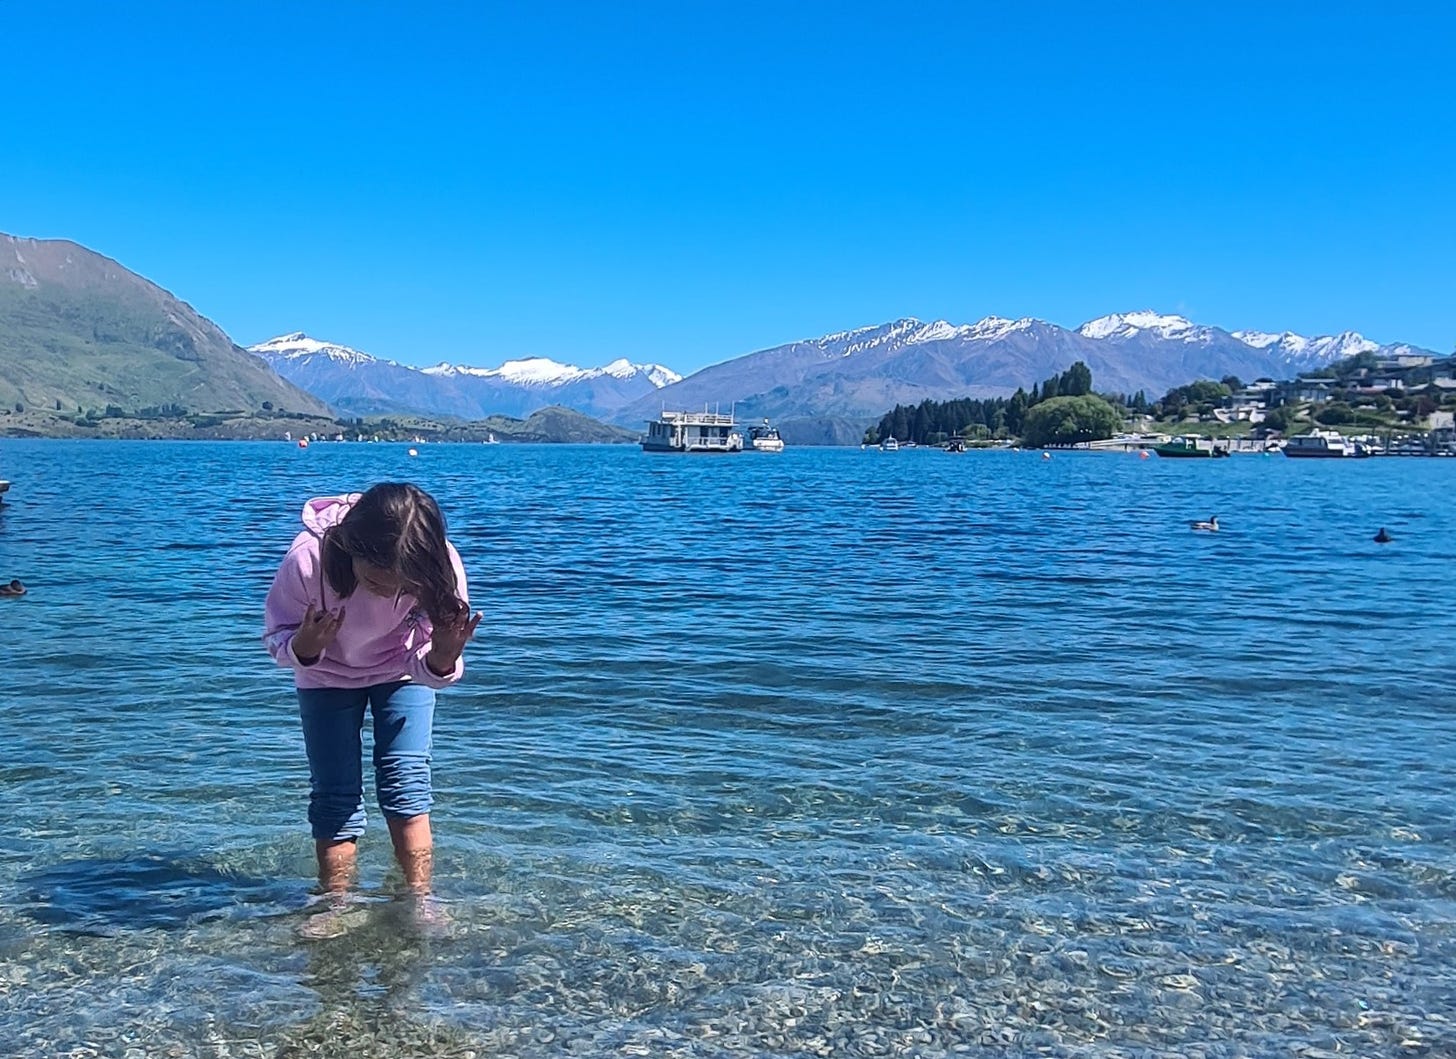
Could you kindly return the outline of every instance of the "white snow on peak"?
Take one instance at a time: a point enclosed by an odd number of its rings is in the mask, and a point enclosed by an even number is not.
[[[1013,320],[992,315],[962,329],[966,337],[987,341],[1004,337],[1016,331],[1029,329],[1036,321],[1031,318],[1024,318]]]
[[[625,358],[619,358],[604,367],[587,373],[588,376],[605,375],[621,379],[630,379],[640,374],[648,379],[656,389],[681,380],[682,376],[660,365],[652,364],[636,364]]]
[[[425,374],[441,376],[459,375],[486,378],[498,378],[508,382],[525,385],[560,384],[574,380],[586,374],[583,370],[574,366],[562,364],[545,357],[532,357],[515,360],[508,360],[496,368],[484,368],[465,365],[455,365],[445,362],[423,370]]]
[[[446,362],[422,370],[425,374],[439,376],[461,375],[495,379],[522,386],[562,386],[576,382],[609,376],[620,379],[629,379],[638,374],[645,376],[654,387],[659,388],[681,380],[681,376],[660,365],[638,365],[622,357],[602,368],[586,369],[558,362],[546,357],[530,357],[506,361],[497,368],[484,368],[465,365],[453,365]]]
[[[1159,314],[1149,310],[1123,314],[1112,314],[1084,323],[1077,332],[1087,338],[1099,339],[1131,337],[1140,331],[1151,330],[1166,338],[1182,337],[1191,339],[1203,331],[1183,316]]]
[[[1233,337],[1256,349],[1266,349],[1287,340],[1300,338],[1289,332],[1274,333],[1246,330],[1230,332]]]
[[[1341,359],[1365,352],[1372,352],[1381,348],[1378,344],[1353,331],[1346,331],[1338,335],[1309,339],[1304,355],[1317,357],[1324,360],[1332,360]]]
[[[655,388],[662,388],[682,380],[683,376],[663,366],[655,365],[641,365],[646,371],[648,380]]]
[[[952,339],[960,336],[970,328],[960,327],[942,319],[920,327],[913,331],[906,340],[906,344],[914,344]]]
[[[505,361],[494,373],[505,380],[528,385],[551,384],[560,384],[577,379],[586,374],[584,370],[573,365],[562,364],[546,357],[530,357]]]
[[[1381,348],[1378,344],[1353,331],[1348,331],[1334,336],[1306,337],[1288,331],[1277,333],[1254,331],[1232,331],[1233,337],[1254,348],[1281,354],[1286,361],[1301,360],[1328,362]]]
[[[907,335],[924,326],[917,318],[905,318],[892,323],[872,326],[826,335],[820,338],[806,341],[818,346],[828,354],[834,352],[833,347],[838,346],[837,356],[848,357],[856,353],[886,345],[903,345]]]
[[[325,342],[311,338],[302,332],[294,332],[248,347],[250,353],[277,358],[293,360],[318,355],[349,365],[380,362],[378,358],[346,346]]]

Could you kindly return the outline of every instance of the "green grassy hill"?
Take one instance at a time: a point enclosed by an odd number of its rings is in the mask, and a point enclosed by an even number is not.
[[[0,234],[0,406],[57,410],[74,415],[78,409],[102,412],[109,406],[129,414],[152,410],[203,412],[272,409],[322,415],[330,411],[324,403],[278,377],[270,368],[231,341],[221,329],[168,292],[109,259],[68,241],[23,239]]]

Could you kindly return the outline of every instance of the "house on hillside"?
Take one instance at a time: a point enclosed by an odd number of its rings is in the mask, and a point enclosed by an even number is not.
[[[1218,408],[1214,410],[1213,417],[1217,422],[1224,423],[1247,422],[1251,424],[1260,424],[1266,419],[1266,410],[1261,406],[1257,407],[1249,405],[1238,405],[1233,407]]]
[[[1431,366],[1435,358],[1428,355],[1401,355],[1391,358],[1384,358],[1376,361],[1376,370],[1380,372],[1390,372]]]
[[[1311,402],[1320,403],[1329,400],[1331,392],[1336,388],[1335,380],[1326,379],[1296,379],[1278,384],[1278,393],[1282,403],[1293,402]]]

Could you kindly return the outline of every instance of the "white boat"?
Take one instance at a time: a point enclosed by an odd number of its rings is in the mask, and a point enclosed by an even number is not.
[[[766,419],[762,426],[749,427],[747,439],[749,445],[754,451],[775,452],[782,452],[786,446],[777,429],[772,427]]]
[[[887,436],[881,443],[880,447],[882,451],[899,451],[900,445],[896,438],[892,436]]]
[[[717,452],[730,453],[743,451],[743,436],[734,430],[735,420],[731,414],[664,410],[657,419],[648,423],[648,433],[640,439],[643,452]]]
[[[1357,458],[1370,456],[1369,450],[1363,446],[1345,438],[1336,431],[1327,431],[1315,429],[1308,434],[1291,436],[1285,442],[1283,449],[1285,455],[1292,458]]]

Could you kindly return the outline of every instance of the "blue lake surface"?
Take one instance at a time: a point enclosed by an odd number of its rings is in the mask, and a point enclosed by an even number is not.
[[[0,441],[0,475],[15,483],[0,517],[0,579],[23,578],[30,594],[0,601],[8,677],[1,701],[0,1054],[37,1055],[1359,1056],[1456,1054],[1456,675],[1451,577],[1456,531],[1456,459],[1151,461],[1110,454],[823,450],[717,457],[651,456],[623,447],[391,445]],[[402,478],[439,498],[485,616],[462,685],[441,697],[435,732],[437,883],[450,922],[421,931],[396,899],[386,837],[376,812],[360,849],[365,898],[342,937],[304,941],[314,867],[304,816],[308,783],[290,678],[260,645],[262,600],[307,498]],[[1213,514],[1224,528],[1214,536],[1187,527]]]

